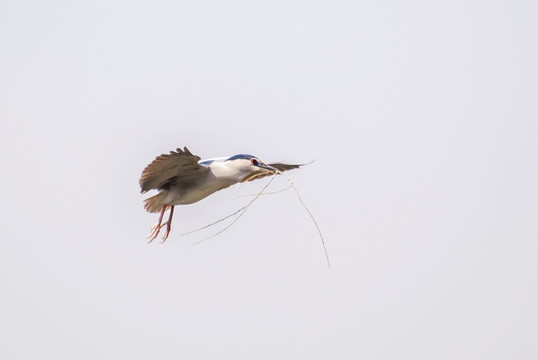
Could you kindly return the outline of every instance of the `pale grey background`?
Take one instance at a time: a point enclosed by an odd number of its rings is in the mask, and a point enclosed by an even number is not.
[[[262,1],[0,1],[0,94],[1,142],[0,359],[538,359],[538,165],[538,31],[537,1]],[[328,271],[317,232],[292,191],[260,198],[230,230],[202,245],[191,245],[219,228],[180,239],[179,234],[233,212],[249,200],[238,196],[261,190],[265,181],[228,189],[191,206],[177,207],[171,238],[163,245],[144,242],[157,216],[144,212],[138,186],[139,173],[156,155],[185,145],[204,158],[251,152],[265,161],[317,162],[290,174],[323,231],[334,268]],[[283,177],[271,185],[273,191],[284,187],[287,183]]]

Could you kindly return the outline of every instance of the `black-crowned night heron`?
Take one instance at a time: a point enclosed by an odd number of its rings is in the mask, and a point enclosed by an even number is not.
[[[158,221],[153,227],[149,239],[150,243],[157,237],[162,227],[166,226],[166,232],[163,237],[163,242],[168,238],[171,228],[171,224],[175,205],[191,204],[197,202],[215,192],[240,182],[250,181],[280,172],[298,168],[303,165],[297,165],[278,163],[265,164],[256,157],[248,154],[241,154],[229,157],[217,158],[203,160],[198,156],[192,154],[185,146],[183,150],[179,148],[169,154],[163,154],[159,156],[145,168],[139,181],[142,193],[155,189],[159,191],[157,194],[145,200],[145,209],[151,213],[160,213]],[[168,220],[162,224],[164,213],[169,207],[170,211]]]

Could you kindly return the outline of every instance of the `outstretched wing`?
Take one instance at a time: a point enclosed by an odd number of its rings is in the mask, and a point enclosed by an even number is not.
[[[282,172],[290,170],[299,168],[304,165],[307,165],[305,164],[294,164],[274,163],[270,163],[272,164],[268,164],[268,165],[277,169]],[[241,182],[247,181],[251,181],[259,179],[264,177],[269,176],[274,174],[274,172],[265,171],[263,170],[258,171],[260,172],[255,172]]]
[[[286,171],[299,168],[302,166],[307,165],[305,164],[290,164],[276,163],[272,163],[268,165],[275,168],[283,172]]]
[[[201,166],[198,162],[201,158],[191,153],[186,146],[184,149],[177,148],[176,151],[171,151],[170,154],[163,154],[159,156],[144,169],[141,175],[139,182],[141,188],[141,192],[144,193],[152,189],[160,189],[176,181],[189,182],[194,182],[209,171],[207,167]]]

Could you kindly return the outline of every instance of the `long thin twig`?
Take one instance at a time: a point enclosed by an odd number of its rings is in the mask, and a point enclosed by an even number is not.
[[[303,201],[292,180],[286,175],[285,176],[290,184],[290,186],[275,192],[265,193],[264,192],[275,178],[278,175],[284,173],[280,171],[277,171],[266,185],[261,190],[258,194],[244,195],[242,196],[256,196],[251,201],[241,208],[233,213],[216,221],[191,231],[182,234],[179,236],[184,236],[208,228],[221,222],[235,215],[239,214],[229,225],[212,235],[193,244],[196,245],[217,236],[232,226],[246,211],[250,205],[262,195],[275,194],[286,190],[291,187],[295,192],[301,204],[307,212],[317,229],[324,251],[329,269],[331,269],[330,261],[324,239],[321,231],[317,222],[312,214]]]
[[[179,235],[180,237],[197,232],[201,230],[203,230],[217,224],[218,223],[223,221],[237,214],[243,210],[246,209],[247,205],[246,205],[241,208],[233,213],[214,222],[206,225],[202,227],[183,233]]]
[[[306,206],[303,201],[298,191],[294,185],[293,181],[286,175],[285,175],[288,181],[290,182],[291,186],[294,190],[301,204],[307,212],[312,220],[316,227],[321,240],[322,244],[325,254],[328,267],[331,269],[330,261],[322,233],[315,219],[310,211]]]
[[[283,192],[291,188],[294,185],[291,185],[287,187],[280,190],[275,191],[271,192],[265,192],[262,194],[259,195],[272,195],[277,194],[281,192]],[[238,195],[238,197],[248,197],[257,196],[257,194],[241,194],[243,195]]]
[[[245,213],[248,208],[253,202],[259,198],[264,191],[271,183],[275,178],[278,173],[275,172],[273,176],[270,180],[262,189],[249,203],[239,210],[232,214],[214,223],[217,223],[238,213],[240,214],[229,224],[229,225],[212,235],[204,239],[194,243],[194,245],[196,245],[208,240],[220,234],[225,231],[233,225]],[[202,229],[211,226],[211,224],[201,228]]]

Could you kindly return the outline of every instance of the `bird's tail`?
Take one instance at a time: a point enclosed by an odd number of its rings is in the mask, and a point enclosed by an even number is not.
[[[164,202],[166,196],[166,192],[161,192],[147,199],[145,199],[145,203],[144,207],[148,212],[152,213],[156,213],[162,210],[162,207],[165,205]]]

